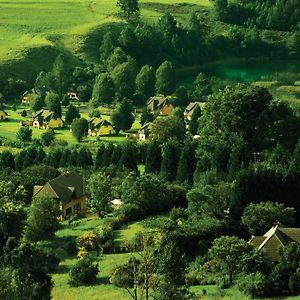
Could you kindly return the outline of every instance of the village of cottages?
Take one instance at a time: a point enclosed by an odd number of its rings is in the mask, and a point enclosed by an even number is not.
[[[44,96],[49,92],[45,91],[39,91],[34,88],[26,91],[20,98],[21,111],[18,112],[19,120],[14,117],[10,119],[10,112],[1,105],[0,112],[0,121],[18,122],[22,126],[28,126],[39,129],[59,129],[68,128],[65,124],[64,118],[59,116],[54,112],[48,109],[41,109],[35,112],[30,110],[29,105],[29,100],[32,95]],[[95,137],[105,136],[107,137],[116,135],[116,133],[112,124],[110,121],[110,115],[113,108],[103,108],[101,111],[101,117],[88,117],[88,136]],[[175,108],[174,102],[171,96],[156,95],[148,99],[146,108],[150,114],[161,116],[170,116]],[[130,130],[126,131],[126,138],[137,139],[144,142],[148,138],[151,132],[151,128],[152,122],[141,125],[140,123]],[[188,124],[197,106],[202,110],[205,104],[204,102],[192,102],[184,109],[184,118],[188,128]],[[88,110],[88,106],[82,103],[78,96],[75,92],[68,92],[66,96],[70,102],[79,107],[81,114]],[[144,108],[136,108],[135,112],[136,117],[140,115]],[[3,131],[8,130],[8,127],[4,126],[3,125],[1,134],[2,136]]]

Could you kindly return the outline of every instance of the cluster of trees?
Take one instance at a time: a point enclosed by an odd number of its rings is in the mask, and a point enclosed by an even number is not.
[[[232,1],[230,2],[226,0],[215,0],[215,5],[216,13],[221,20],[234,23],[235,24],[244,24],[248,26],[257,26],[261,28],[265,28],[277,30],[291,30],[299,23],[300,15],[298,8],[300,4],[299,0],[290,0],[286,1],[278,0],[260,0],[252,1],[248,0],[244,1]]]
[[[145,233],[139,240],[131,245],[133,252],[130,259],[124,264],[115,268],[112,272],[110,279],[111,283],[118,287],[124,288],[128,293],[132,299],[137,300],[143,297],[147,300],[152,298],[166,300],[174,298],[179,300],[188,299],[193,299],[186,287],[183,274],[186,262],[173,239],[165,234],[160,237],[152,233]]]
[[[236,282],[240,290],[253,298],[272,297],[282,295],[296,295],[300,292],[299,281],[299,274],[297,273],[300,263],[300,247],[298,243],[293,242],[279,249],[279,262],[272,262],[270,258],[264,251],[258,251],[245,241],[236,237],[223,236],[215,239],[209,252],[208,256],[211,260],[202,265],[200,272],[209,272],[217,273],[226,278],[225,282],[230,283]]]
[[[59,209],[52,200],[48,198],[34,199],[30,207],[27,209],[27,190],[20,184],[9,181],[5,178],[0,181],[1,196],[0,203],[0,225],[1,229],[0,240],[0,291],[1,299],[51,299],[51,291],[53,284],[49,273],[54,271],[58,265],[59,261],[55,255],[49,252],[46,252],[36,246],[36,241],[46,239],[53,235],[58,225],[57,214]]]

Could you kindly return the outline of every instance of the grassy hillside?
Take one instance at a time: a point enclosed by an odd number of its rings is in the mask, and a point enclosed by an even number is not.
[[[105,0],[20,0],[16,1],[10,0],[0,0],[0,17],[1,21],[0,32],[0,71],[25,79],[31,79],[36,72],[42,69],[48,69],[53,60],[53,57],[60,51],[68,51],[71,55],[73,54],[86,60],[95,60],[98,56],[98,51],[101,37],[108,27],[117,27],[123,25],[116,25],[122,21],[117,14],[116,0],[109,1]],[[181,14],[185,15],[189,13],[193,10],[197,10],[203,6],[207,7],[211,6],[211,0],[188,0],[183,3],[179,1],[165,0],[144,0],[139,2],[141,3],[141,10],[143,17],[150,20],[155,19],[165,11],[169,11],[175,14]]]
[[[66,240],[72,237],[77,237],[86,231],[92,231],[102,224],[103,220],[96,217],[91,217],[80,220],[77,226],[68,226],[66,222],[62,223],[62,228],[57,232],[55,238],[49,242],[44,242],[51,248],[55,249],[55,253],[60,257],[61,261],[58,269],[56,273],[52,275],[54,283],[54,288],[52,292],[53,299],[78,300],[84,298],[94,300],[99,299],[103,300],[122,299],[126,300],[130,298],[126,291],[109,284],[109,277],[112,269],[118,265],[125,263],[129,259],[130,255],[129,253],[114,254],[106,254],[96,258],[95,253],[92,254],[93,259],[99,263],[100,273],[98,277],[98,281],[95,285],[89,286],[82,286],[77,288],[73,288],[68,285],[68,281],[69,277],[68,273],[70,269],[78,260],[76,256],[68,255],[66,252]],[[145,229],[138,221],[120,230],[116,231],[115,236],[115,241],[119,244],[129,241],[134,237],[136,233],[145,231]]]

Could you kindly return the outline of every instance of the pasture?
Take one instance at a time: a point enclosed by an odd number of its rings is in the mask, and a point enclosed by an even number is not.
[[[85,53],[79,53],[84,49],[89,48],[84,45],[87,41],[94,43],[98,46],[100,41],[94,41],[94,35],[103,32],[101,29],[104,25],[117,23],[122,21],[117,14],[118,10],[116,6],[117,0],[44,0],[0,0],[0,17],[1,21],[0,32],[0,65],[8,61],[22,59],[29,55],[32,49],[37,49],[41,47],[48,51],[54,46],[77,55],[85,56]],[[142,0],[140,3],[142,16],[148,19],[159,17],[162,13],[168,10],[175,14],[186,14],[196,7],[202,6],[207,7],[211,6],[211,0],[188,0],[183,3],[177,0]],[[53,59],[50,53],[48,58]]]

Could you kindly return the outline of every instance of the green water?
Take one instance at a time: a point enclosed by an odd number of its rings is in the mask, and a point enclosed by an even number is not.
[[[188,86],[192,85],[198,72],[202,72],[211,77],[216,77],[222,79],[235,81],[240,82],[246,82],[263,81],[267,80],[271,81],[275,80],[279,80],[285,77],[287,81],[291,76],[291,80],[298,77],[300,80],[300,61],[284,60],[286,61],[279,61],[257,62],[230,62],[215,64],[215,65],[203,68],[199,67],[198,71],[182,78],[182,83]]]

